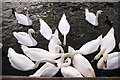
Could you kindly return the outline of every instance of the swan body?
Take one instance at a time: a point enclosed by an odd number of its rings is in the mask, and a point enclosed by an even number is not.
[[[56,29],[55,33],[52,35],[56,37],[53,37],[50,41],[48,45],[49,52],[53,53],[57,53],[55,54],[59,53],[59,49],[55,47],[61,45],[61,42],[58,37],[58,30]]]
[[[68,57],[67,60],[69,62],[63,63],[63,64],[61,68],[61,72],[64,77],[83,77],[78,70],[71,66],[70,67],[71,61],[70,57],[69,59]]]
[[[75,52],[75,50],[71,47],[69,45],[69,53],[71,53],[72,61],[74,67],[85,77],[95,77],[95,73],[91,65],[87,59],[80,54],[81,53]]]
[[[16,9],[12,9],[12,12],[13,14],[16,18],[19,24],[21,24],[27,26],[31,26],[32,24],[32,22],[30,18],[29,19],[28,10],[27,8],[26,11],[27,9],[26,14],[27,15],[19,14],[14,10]]]
[[[37,45],[37,41],[31,36],[33,35],[35,37],[34,33],[36,32],[32,29],[30,29],[29,28],[28,33],[24,32],[13,32],[14,37],[19,41],[17,42],[26,46],[36,46]]]
[[[86,7],[85,12],[85,16],[86,18],[85,19],[90,23],[95,26],[98,26],[98,19],[100,13],[101,15],[102,11],[100,10],[98,10],[96,14],[96,16],[94,13],[90,12],[89,11]]]
[[[58,26],[58,28],[62,35],[64,35],[64,42],[63,43],[65,47],[66,44],[66,36],[70,30],[70,26],[66,18],[65,14],[63,14]]]
[[[87,55],[92,53],[98,50],[99,47],[101,43],[102,39],[102,35],[100,35],[97,39],[90,41],[84,44],[78,51],[81,51],[79,52],[83,55]]]
[[[43,49],[39,48],[28,48],[27,46],[21,45],[21,48],[25,54],[26,55],[32,60],[34,61],[38,61],[40,59],[45,59],[43,58],[48,59],[55,59],[61,56],[61,54],[54,54],[53,52],[53,54]]]
[[[52,77],[58,72],[61,67],[61,66],[63,63],[65,57],[68,56],[69,56],[69,54],[65,54],[61,56],[63,57],[59,58],[61,59],[55,60],[58,66],[59,67],[54,66],[53,64],[47,63],[45,64],[38,70],[32,75],[29,76],[32,77],[41,77],[39,76],[44,77]]]
[[[120,63],[120,55],[119,57],[120,52],[115,52],[108,54],[107,63],[107,67],[105,69],[104,64],[103,56],[99,61],[98,60],[97,67],[98,69],[111,70],[120,68],[119,61]]]

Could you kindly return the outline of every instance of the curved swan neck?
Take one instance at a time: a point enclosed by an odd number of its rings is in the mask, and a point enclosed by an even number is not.
[[[33,69],[37,68],[38,67],[40,63],[48,62],[53,64],[57,62],[55,60],[45,59],[41,59],[37,61],[33,67]]]
[[[65,47],[66,44],[66,34],[64,34],[64,42],[63,43]]]
[[[63,63],[63,67],[68,67],[71,63],[71,59],[69,58],[68,57],[65,61],[65,63]]]
[[[33,43],[34,42],[35,42],[34,38],[32,36],[30,31],[28,31],[28,33]]]
[[[98,10],[96,14],[95,24],[98,24],[98,19],[100,12]]]
[[[60,50],[62,54],[63,52],[64,54],[64,51],[62,47],[58,45],[56,45],[56,49]]]

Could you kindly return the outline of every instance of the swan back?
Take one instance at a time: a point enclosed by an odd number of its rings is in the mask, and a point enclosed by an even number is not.
[[[40,20],[40,32],[44,37],[45,38],[48,40],[50,40],[52,35],[52,30],[51,29],[44,20],[40,19],[39,22]]]
[[[66,34],[67,35],[70,29],[70,26],[66,18],[65,14],[63,14],[58,26],[58,28],[62,34],[62,35]]]
[[[115,47],[116,43],[114,35],[114,29],[112,27],[107,34],[102,40],[101,46],[101,50],[104,50],[102,49],[106,48],[106,51],[104,52],[108,53],[112,51]]]
[[[27,57],[21,54],[16,53],[12,48],[9,48],[8,51],[8,55],[9,61],[11,64],[13,68],[23,71],[27,71],[33,69],[34,63]],[[26,64],[27,64],[27,65],[26,66]]]

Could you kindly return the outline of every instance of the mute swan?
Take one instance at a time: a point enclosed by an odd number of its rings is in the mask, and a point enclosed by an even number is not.
[[[67,53],[65,54],[63,54],[61,58],[57,60],[55,60],[57,63],[58,67],[53,66],[53,64],[49,63],[44,64],[43,66],[32,75],[29,76],[32,77],[41,77],[39,76],[46,77],[52,77],[58,72],[62,65],[65,57],[69,56],[71,54]]]
[[[102,54],[104,56],[104,53],[107,54],[110,52],[115,48],[115,45],[116,45],[115,37],[114,37],[114,30],[113,27],[109,30],[109,32],[106,34],[106,36],[102,39],[102,42],[101,42],[100,52],[98,53],[99,54],[94,57],[94,59],[91,61],[94,62],[94,60],[98,60]],[[103,53],[103,52],[105,52]],[[104,51],[105,50],[105,51]]]
[[[53,53],[52,55],[52,53],[40,48],[28,48],[27,46],[21,45],[21,48],[25,54],[26,55],[27,55],[31,60],[36,61],[40,59],[45,59],[43,58],[48,59],[55,59],[61,56],[61,54],[55,54]],[[56,46],[56,49],[61,50],[61,52],[64,52],[62,47],[60,46]]]
[[[14,8],[12,8],[12,13],[16,18],[19,24],[21,24],[27,26],[31,26],[32,24],[32,22],[29,17],[28,13],[28,9],[26,7],[24,8],[26,11],[26,16],[22,14],[18,14]]]
[[[35,64],[27,57],[21,54],[16,53],[14,50],[15,49],[9,48],[8,50],[8,54],[9,62],[10,62],[12,67],[19,70],[24,71],[26,71],[34,69],[38,67],[38,65],[42,62],[50,62],[56,65],[57,66],[56,62],[53,60],[49,60],[45,59],[41,60],[38,60],[36,64]]]
[[[100,35],[97,39],[93,40],[90,41],[84,44],[78,51],[83,55],[87,55],[92,53],[98,50],[99,47],[101,43],[102,39],[102,35]]]
[[[57,37],[54,37],[50,40],[50,41],[48,45],[49,52],[57,54],[58,52],[59,54],[59,49],[58,49],[55,47],[61,45],[61,41],[60,40],[59,42],[58,34],[58,30],[56,29],[55,33],[53,35]],[[56,38],[57,38],[58,38],[57,40]]]
[[[95,73],[91,65],[88,60],[84,57],[78,52],[76,52],[73,48],[69,46],[69,50],[68,48],[69,52],[70,54],[71,52],[72,62],[74,67],[85,77],[95,77]]]
[[[58,28],[62,35],[64,35],[64,42],[63,43],[65,47],[66,44],[66,36],[70,30],[70,26],[66,18],[65,14],[63,14],[58,26]]]
[[[25,46],[36,46],[37,45],[37,41],[34,39],[36,36],[35,36],[35,31],[33,29],[30,29],[28,30],[28,34],[26,32],[13,32],[14,37],[18,40],[18,43],[25,45]],[[33,37],[35,37],[33,38]]]
[[[52,32],[52,30],[47,24],[44,20],[40,19],[39,22],[40,20],[40,32],[43,36],[45,38],[48,40],[50,40],[54,37],[58,42],[59,40],[59,44],[61,44],[61,42],[58,37],[58,33],[56,31],[53,35]]]
[[[119,61],[120,63],[120,55],[119,57],[120,53],[120,52],[114,52],[109,54],[108,53],[107,64],[105,69],[104,65],[105,67],[104,62],[103,58],[105,57],[103,57],[98,61],[97,66],[98,69],[111,70],[115,69],[120,68]]]
[[[104,11],[98,10],[96,14],[96,16],[94,13],[90,12],[89,11],[86,7],[85,12],[85,16],[86,18],[85,19],[90,23],[95,26],[98,26],[98,20],[99,14],[100,14]]]
[[[78,70],[71,66],[70,67],[71,61],[70,57],[69,59],[68,57],[65,61],[65,63],[63,63],[61,68],[61,72],[64,77],[83,77]]]

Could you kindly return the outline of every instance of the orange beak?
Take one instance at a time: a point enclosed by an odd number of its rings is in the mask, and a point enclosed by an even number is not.
[[[107,68],[107,61],[104,61],[104,67]]]
[[[58,65],[54,65],[57,67],[58,67]]]

